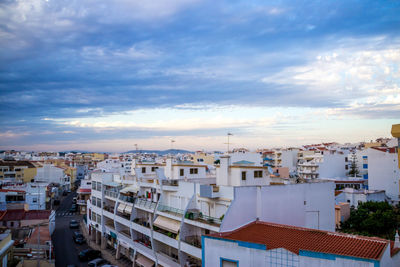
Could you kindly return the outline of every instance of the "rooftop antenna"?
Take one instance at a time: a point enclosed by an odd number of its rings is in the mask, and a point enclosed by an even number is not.
[[[138,151],[138,144],[134,144],[134,145],[136,149],[136,154]]]
[[[230,136],[233,136],[233,134],[228,132],[227,135],[227,143],[224,144],[227,144],[227,152],[229,155],[229,150],[230,140]]]

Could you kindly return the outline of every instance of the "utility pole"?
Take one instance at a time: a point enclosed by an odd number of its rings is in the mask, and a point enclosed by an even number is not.
[[[172,139],[171,140],[171,152],[172,154],[173,144],[173,143],[176,141]]]

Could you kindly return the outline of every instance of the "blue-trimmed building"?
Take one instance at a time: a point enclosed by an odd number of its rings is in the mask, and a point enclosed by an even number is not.
[[[202,266],[219,266],[223,267],[242,266],[248,267],[269,266],[286,266],[297,267],[302,266],[306,267],[319,266],[350,266],[391,267],[400,266],[400,242],[393,242],[384,239],[331,232],[272,223],[255,221],[232,231],[215,234],[202,237]]]

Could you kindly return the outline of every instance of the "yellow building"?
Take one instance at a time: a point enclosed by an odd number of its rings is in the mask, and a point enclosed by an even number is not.
[[[7,262],[12,259],[12,250],[14,242],[11,237],[11,231],[9,230],[7,230],[0,234],[0,265],[3,266],[7,266]],[[1,220],[1,216],[0,214],[0,218]]]
[[[37,169],[35,165],[31,162],[27,161],[0,161],[0,180],[7,179],[13,179],[17,180],[22,181],[25,183],[30,182],[35,177],[37,173]]]

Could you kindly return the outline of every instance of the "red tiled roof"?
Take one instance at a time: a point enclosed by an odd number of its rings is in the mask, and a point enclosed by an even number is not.
[[[30,210],[26,212],[25,211],[25,215],[24,220],[31,220],[44,219],[48,219],[50,217],[51,211],[49,210]]]
[[[391,154],[396,153],[396,148],[394,147],[389,148],[387,147],[371,147],[372,149],[379,150],[379,151],[391,153]]]
[[[372,237],[368,237],[311,229],[292,226],[258,221],[256,221],[230,232],[219,233],[210,235],[210,236],[233,240],[262,244],[266,245],[267,250],[279,248],[284,248],[294,253],[299,254],[300,249],[301,250],[356,257],[370,259],[379,260],[383,254],[384,251],[389,244],[389,240]]]
[[[13,210],[6,210],[2,217],[0,216],[1,221],[13,221],[28,220],[47,219],[50,217],[51,211],[49,210],[34,210],[26,211],[22,209],[17,209]]]
[[[23,219],[25,211],[22,209],[16,209],[14,210],[7,210],[5,215],[3,216],[2,221],[19,221]]]

